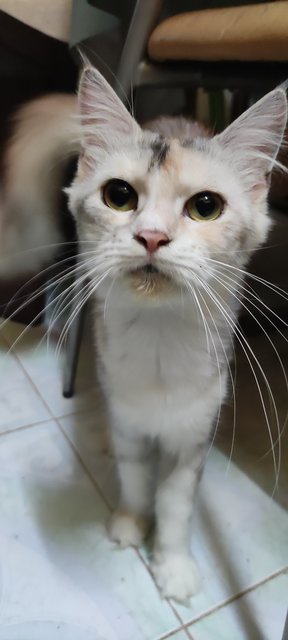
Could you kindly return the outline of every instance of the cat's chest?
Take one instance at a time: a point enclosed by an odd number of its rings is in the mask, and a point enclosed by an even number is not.
[[[215,367],[207,352],[207,345],[204,332],[197,322],[190,322],[175,313],[164,313],[123,313],[112,319],[108,320],[105,329],[106,340],[100,345],[101,358],[109,380],[109,384],[115,389],[128,389],[136,394],[157,393],[161,390],[165,393],[174,393],[179,389],[189,387],[194,389],[201,388],[205,379],[215,372]]]

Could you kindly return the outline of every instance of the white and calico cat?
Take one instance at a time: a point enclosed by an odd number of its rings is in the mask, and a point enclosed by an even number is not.
[[[270,224],[266,204],[270,174],[282,141],[287,117],[285,89],[275,89],[253,106],[219,135],[210,138],[201,128],[182,119],[162,119],[150,124],[150,129],[141,129],[99,72],[88,66],[82,72],[78,101],[80,114],[74,134],[64,117],[65,127],[55,133],[57,152],[77,138],[81,148],[76,177],[68,190],[70,208],[76,220],[81,254],[90,282],[90,294],[96,298],[95,324],[100,376],[107,401],[121,488],[120,504],[110,523],[110,536],[122,546],[141,544],[153,518],[156,530],[152,570],[162,595],[185,601],[197,591],[199,581],[196,566],[190,554],[190,526],[195,492],[220,408],[227,390],[233,334],[237,333],[238,298],[241,294],[242,271],[252,253],[266,238]],[[72,122],[75,106],[73,102],[70,113]],[[38,158],[35,166],[43,168]],[[160,464],[155,469],[155,456]],[[235,298],[235,286],[240,293]]]

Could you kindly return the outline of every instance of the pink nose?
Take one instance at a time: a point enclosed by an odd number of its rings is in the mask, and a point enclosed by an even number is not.
[[[136,240],[146,248],[149,253],[153,253],[157,251],[160,247],[169,244],[170,239],[165,233],[155,230],[156,231],[145,230],[145,229],[140,231],[135,237],[135,241]]]

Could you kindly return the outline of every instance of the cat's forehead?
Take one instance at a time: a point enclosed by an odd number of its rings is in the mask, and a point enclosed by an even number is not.
[[[154,134],[144,131],[141,138],[132,142],[127,140],[109,159],[106,168],[109,174],[104,178],[121,178],[131,183],[134,187],[147,190],[152,190],[168,197],[181,194],[188,196],[195,191],[210,190],[225,193],[229,171],[213,153],[209,140],[200,139],[179,141],[173,138],[168,138],[161,135]],[[233,172],[231,172],[230,183],[233,178]]]

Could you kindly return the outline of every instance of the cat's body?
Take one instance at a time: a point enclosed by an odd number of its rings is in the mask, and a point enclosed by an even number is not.
[[[68,158],[79,152],[80,144],[79,129],[75,124],[75,116],[77,112],[77,102],[75,96],[62,94],[44,96],[21,107],[13,119],[12,133],[3,155],[3,163],[4,169],[0,184],[0,278],[9,278],[23,274],[36,274],[59,253],[59,243],[64,240],[59,213],[61,190]]]
[[[154,514],[156,527],[153,572],[163,595],[186,601],[198,588],[197,572],[190,554],[189,535],[194,493],[227,388],[233,332],[237,334],[236,320],[241,294],[242,270],[253,251],[265,240],[270,225],[267,210],[268,176],[282,140],[287,114],[285,92],[281,89],[275,90],[221,134],[212,139],[198,126],[190,128],[184,120],[161,120],[149,126],[153,131],[142,131],[100,74],[89,67],[83,72],[79,95],[81,153],[76,177],[68,191],[70,207],[76,220],[80,245],[80,259],[90,279],[90,294],[96,297],[95,329],[99,358],[99,373],[106,396],[121,487],[120,505],[110,524],[110,536],[122,546],[140,544]],[[160,459],[159,469],[155,471],[155,449]]]

